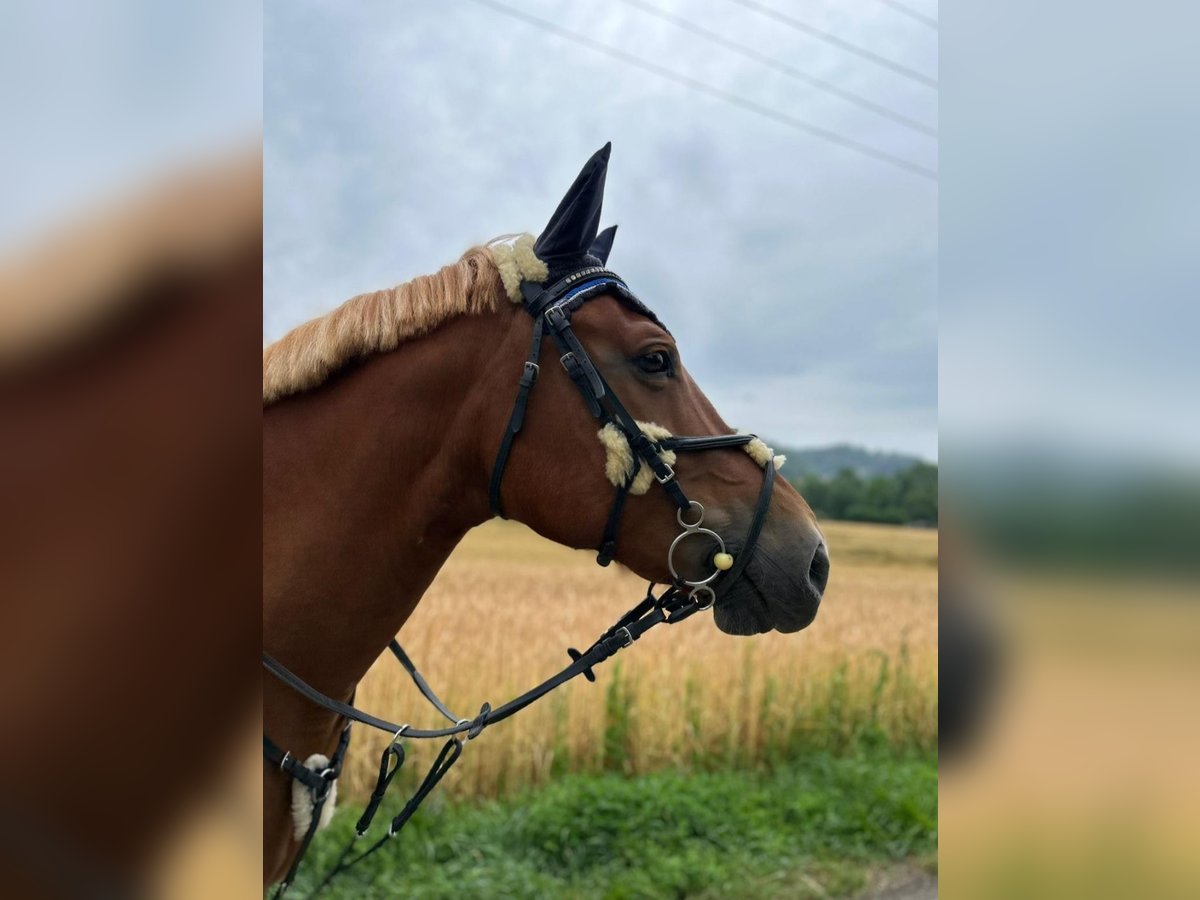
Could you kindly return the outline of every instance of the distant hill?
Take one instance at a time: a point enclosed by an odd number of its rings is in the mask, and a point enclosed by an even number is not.
[[[901,453],[869,450],[863,447],[847,444],[836,444],[831,446],[803,449],[785,448],[775,445],[777,452],[786,454],[788,461],[785,472],[790,479],[796,479],[806,475],[814,475],[821,478],[831,478],[845,468],[852,469],[862,480],[877,476],[893,476],[910,468],[923,460],[918,457]]]

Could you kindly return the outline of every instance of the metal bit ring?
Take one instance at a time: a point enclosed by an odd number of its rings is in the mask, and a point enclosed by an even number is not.
[[[684,510],[677,510],[677,521],[684,530],[672,541],[668,553],[668,567],[676,583],[688,587],[699,588],[711,583],[722,571],[716,568],[709,576],[699,580],[686,580],[678,572],[674,564],[674,554],[679,544],[687,538],[697,535],[711,538],[718,546],[718,553],[725,553],[725,546],[720,536],[715,532],[709,529],[701,527],[704,517],[704,507],[696,501],[690,501],[690,507],[695,507],[698,511],[698,518],[692,523],[685,522],[683,516]]]

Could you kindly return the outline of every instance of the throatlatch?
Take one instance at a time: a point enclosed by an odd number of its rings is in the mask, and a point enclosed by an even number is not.
[[[689,498],[664,454],[749,446],[758,439],[748,434],[652,438],[622,404],[571,328],[571,317],[585,302],[602,295],[613,296],[641,314],[659,321],[618,276],[605,267],[615,229],[597,234],[610,144],[590,158],[534,246],[535,261],[547,271],[545,281],[520,280],[504,269],[501,277],[533,319],[530,348],[519,377],[515,401],[500,442],[489,483],[489,499],[494,515],[504,516],[501,493],[504,472],[516,438],[522,429],[530,394],[539,377],[543,341],[551,338],[562,366],[577,387],[589,411],[603,426],[615,428],[628,443],[635,462],[616,494],[599,543],[598,562],[605,566],[614,558],[620,518],[640,466],[645,465],[676,506],[681,533],[670,543],[666,563],[673,580],[657,597],[652,582],[644,599],[602,634],[586,651],[569,648],[572,663],[534,688],[494,709],[486,702],[474,718],[458,718],[439,699],[395,640],[388,646],[422,694],[451,725],[425,730],[379,718],[317,691],[264,651],[262,664],[274,676],[313,703],[346,720],[339,747],[328,767],[316,773],[263,737],[266,760],[313,792],[313,816],[291,868],[274,895],[277,899],[289,888],[315,832],[331,786],[340,772],[353,722],[388,732],[393,738],[382,754],[375,788],[348,844],[314,892],[394,838],[461,755],[465,741],[477,738],[486,728],[509,717],[579,675],[595,682],[594,668],[662,623],[675,624],[713,606],[745,570],[756,546],[771,500],[776,466],[768,451],[762,462],[764,477],[749,528],[738,547],[727,547],[724,537],[703,525],[705,506]],[[405,757],[402,739],[442,739],[446,742],[424,780],[382,836],[364,850],[353,855],[354,844],[365,835]],[[712,572],[698,579],[686,580],[677,569],[676,552],[685,541],[699,537],[712,543]]]

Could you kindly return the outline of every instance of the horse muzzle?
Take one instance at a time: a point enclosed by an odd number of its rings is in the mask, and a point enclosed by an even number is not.
[[[720,631],[735,635],[752,635],[774,630],[784,633],[793,633],[810,625],[816,617],[830,573],[829,555],[823,538],[818,533],[812,538],[782,548],[774,541],[763,540],[755,550],[741,578],[729,586],[714,605],[714,620]]]

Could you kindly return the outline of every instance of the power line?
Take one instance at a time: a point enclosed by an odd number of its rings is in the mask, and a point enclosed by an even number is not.
[[[911,18],[919,22],[938,32],[939,25],[938,20],[923,14],[915,10],[896,0],[878,0],[883,4],[902,14]]]
[[[628,64],[707,95],[739,107],[811,135],[936,182],[938,178],[936,171],[768,107],[668,69],[555,24],[493,0],[472,0],[472,2],[539,28]]]
[[[627,4],[736,53],[767,66],[781,73],[806,83],[930,137],[937,137],[938,133],[936,129],[887,107],[845,90],[826,80],[806,73],[794,67],[759,52],[751,47],[728,39],[688,20],[665,11],[642,0],[620,0]]]
[[[893,61],[882,56],[808,24],[800,20],[753,0],[727,0],[752,10],[829,44],[868,60],[929,87],[938,89],[938,81],[916,70]]]

